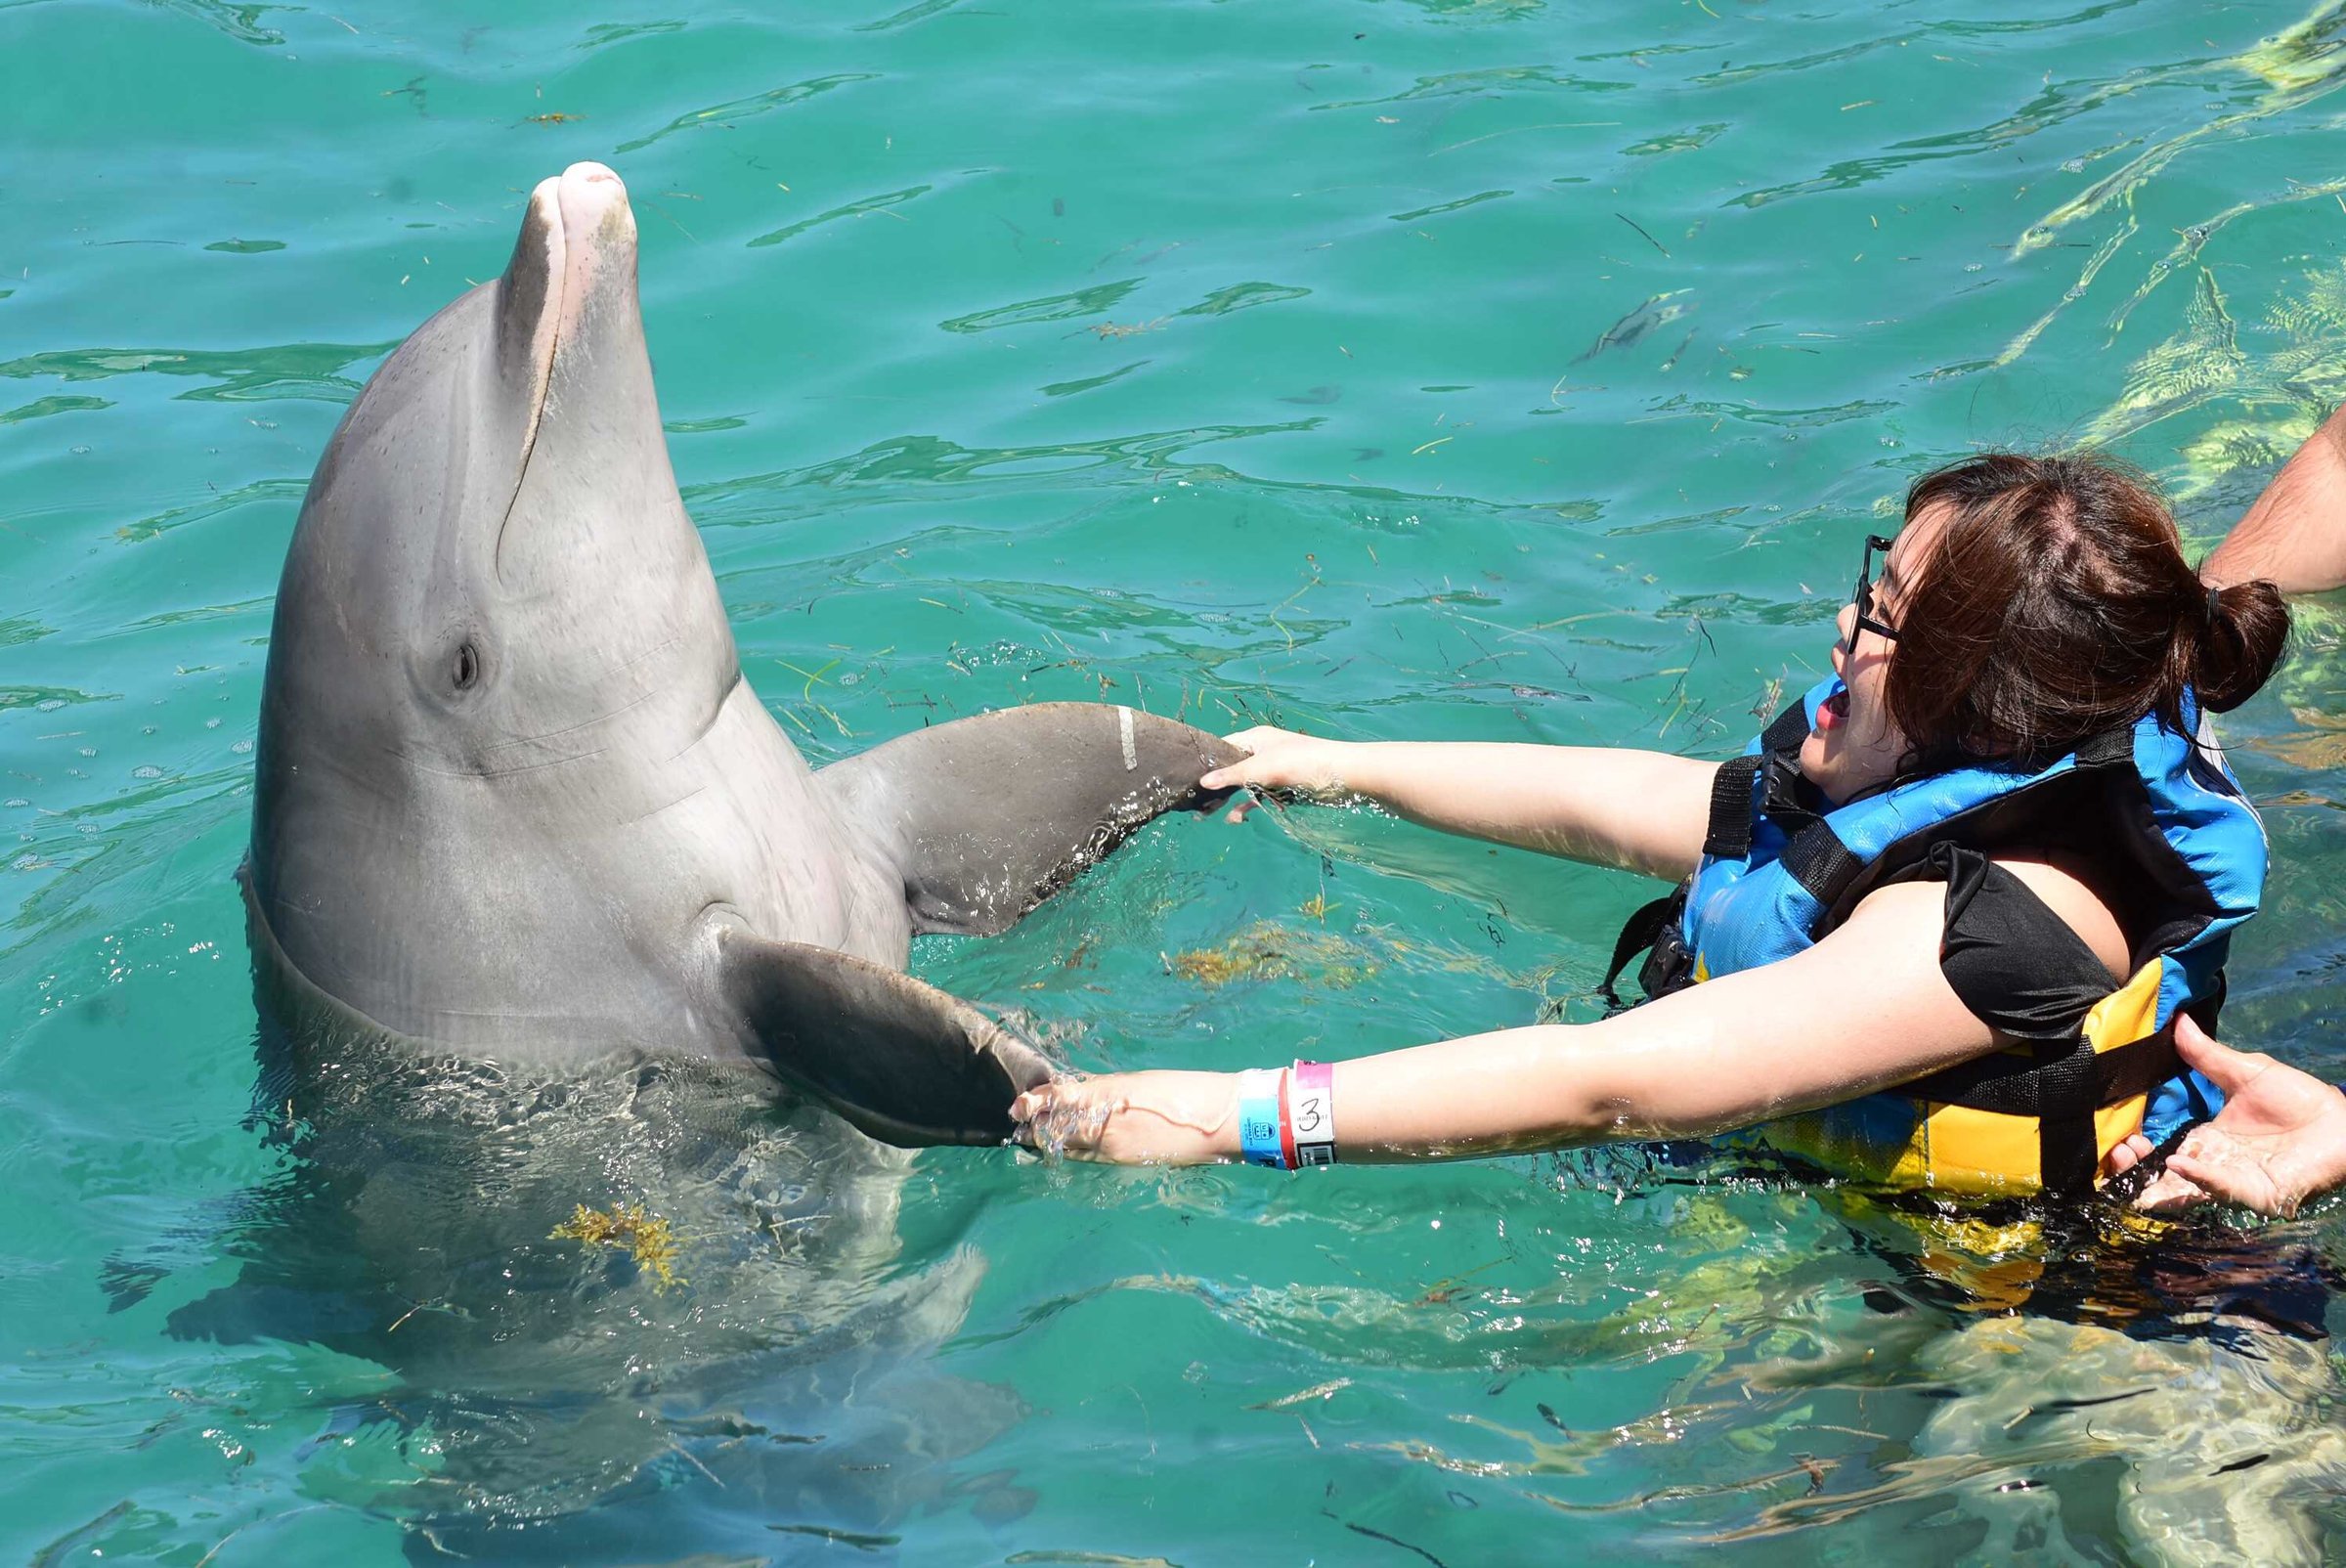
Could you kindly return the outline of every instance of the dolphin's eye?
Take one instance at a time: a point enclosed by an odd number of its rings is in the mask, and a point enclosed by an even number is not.
[[[456,654],[453,675],[454,687],[458,691],[468,690],[476,683],[480,671],[480,661],[474,645],[468,641],[459,645]]]

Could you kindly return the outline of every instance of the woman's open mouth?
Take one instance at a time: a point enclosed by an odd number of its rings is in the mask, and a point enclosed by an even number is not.
[[[1813,726],[1816,733],[1823,734],[1839,727],[1848,719],[1849,692],[1844,687],[1819,704]]]

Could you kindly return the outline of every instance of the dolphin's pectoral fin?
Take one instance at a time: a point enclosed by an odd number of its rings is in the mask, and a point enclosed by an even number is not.
[[[767,940],[736,929],[721,937],[722,983],[746,1024],[750,1053],[789,1082],[824,1100],[864,1133],[898,1146],[1001,1144],[1013,1130],[1008,1109],[1018,1094],[1049,1078],[1050,1067],[1037,1052],[968,1004],[910,977],[828,947]]]
[[[991,713],[909,734],[824,769],[819,778],[850,820],[895,853],[916,933],[991,936],[1005,930],[1150,819],[1170,808],[1210,809],[1231,792],[1199,790],[1199,775],[1245,755],[1218,738],[1186,724],[1112,705],[1049,702]]]

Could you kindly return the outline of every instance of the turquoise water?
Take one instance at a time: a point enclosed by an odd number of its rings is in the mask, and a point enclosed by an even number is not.
[[[675,1128],[656,1106],[553,1103],[532,1148],[619,1152],[537,1169],[538,1197],[647,1203],[679,1222],[682,1286],[523,1237],[515,1264],[576,1277],[558,1339],[486,1345],[425,1292],[362,1354],[209,1312],[250,1264],[330,1305],[344,1277],[282,1197],[302,1173],[255,1096],[255,1014],[236,889],[271,594],[308,473],[342,409],[393,343],[506,255],[530,185],[583,157],[623,173],[641,224],[644,306],[674,459],[758,690],[818,763],[949,715],[1038,698],[1107,697],[1230,728],[1264,718],[1351,736],[1515,738],[1723,752],[1819,666],[1861,536],[1918,469],[1981,445],[2097,439],[2156,472],[2200,539],[2217,536],[2346,385],[2346,12],[2112,5],[1978,11],[1706,0],[1583,12],[1525,0],[1419,4],[866,5],[628,14],[513,4],[467,22],[422,9],[15,0],[0,22],[0,823],[9,831],[0,1102],[0,1552],[42,1563],[441,1560],[1480,1563],[1725,1551],[1754,1562],[2319,1560],[2346,1464],[2325,1340],[2340,1222],[2046,1238],[1630,1154],[1417,1170],[1110,1172],[952,1150],[867,1169],[818,1117],[719,1119],[697,1164],[648,1157]],[[1337,1056],[1524,1021],[1545,1002],[1582,1017],[1616,925],[1648,886],[1335,811],[1163,823],[1006,937],[923,946],[925,979],[1010,1010],[1083,1067]],[[2237,943],[2229,1031],[2338,1077],[2346,707],[2321,606],[2298,664],[2226,727],[2277,850],[2271,911]],[[502,1190],[477,1148],[442,1171],[484,1213]]]

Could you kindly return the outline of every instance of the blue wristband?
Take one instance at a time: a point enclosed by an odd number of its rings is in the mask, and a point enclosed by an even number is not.
[[[1241,1154],[1245,1163],[1287,1169],[1281,1129],[1280,1091],[1283,1068],[1247,1069],[1239,1074],[1238,1113]]]

